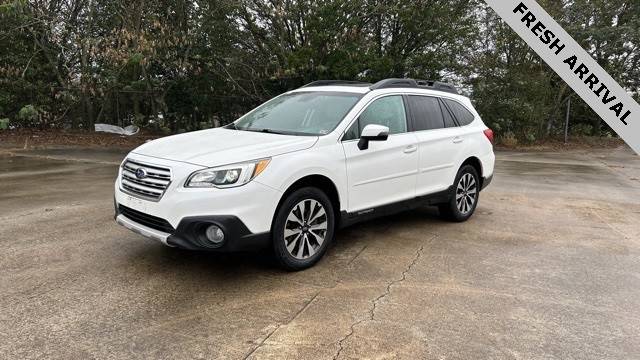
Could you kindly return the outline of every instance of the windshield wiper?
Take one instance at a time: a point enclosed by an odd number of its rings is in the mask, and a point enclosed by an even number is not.
[[[274,130],[266,128],[265,129],[261,129],[260,131],[266,133],[277,134],[286,135],[290,134],[290,133],[282,131]]]
[[[291,133],[283,131],[275,130],[267,128],[258,129],[250,128],[237,128],[240,130],[256,132],[260,132],[274,134],[286,135],[290,135]]]
[[[300,132],[280,130],[276,130],[268,128],[256,128],[240,127],[234,126],[234,129],[237,130],[243,131],[260,132],[274,134],[284,135],[303,136],[317,136],[320,134],[316,134]]]

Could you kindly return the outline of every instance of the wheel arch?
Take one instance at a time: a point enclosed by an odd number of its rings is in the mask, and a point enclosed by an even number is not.
[[[458,169],[460,169],[466,165],[470,165],[475,168],[478,174],[480,183],[480,188],[482,188],[483,183],[484,179],[483,174],[483,168],[482,163],[479,158],[478,158],[474,156],[470,156],[460,165]]]
[[[330,199],[334,212],[336,220],[339,224],[340,218],[340,195],[338,191],[338,188],[334,182],[327,176],[319,174],[312,174],[301,177],[290,185],[287,188],[282,194],[276,208],[276,213],[286,198],[288,196],[295,191],[304,187],[315,187],[323,191]]]

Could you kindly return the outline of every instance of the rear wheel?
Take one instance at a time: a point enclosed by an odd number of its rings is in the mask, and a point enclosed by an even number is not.
[[[292,271],[301,270],[312,266],[321,259],[333,239],[335,228],[335,216],[332,205],[326,194],[319,189],[312,187],[304,187],[287,196],[277,212],[273,228],[273,245],[275,257],[283,268]]]
[[[445,218],[452,221],[461,222],[465,221],[473,215],[478,203],[480,188],[479,176],[475,168],[470,165],[465,165],[459,170],[454,183],[454,191],[449,202],[439,205],[440,214]]]

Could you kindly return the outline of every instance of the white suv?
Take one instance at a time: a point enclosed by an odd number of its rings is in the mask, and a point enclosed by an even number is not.
[[[468,98],[461,96],[450,84],[410,79],[387,79],[374,84],[340,81],[317,81],[274,98],[225,127],[193,132],[162,138],[145,144],[132,151],[122,163],[115,186],[116,221],[129,229],[173,247],[196,250],[234,251],[271,247],[280,264],[287,269],[296,270],[310,267],[322,257],[338,229],[356,222],[422,205],[437,205],[442,215],[454,221],[464,221],[472,215],[477,205],[480,191],[491,182],[494,167],[493,132],[485,126]]]

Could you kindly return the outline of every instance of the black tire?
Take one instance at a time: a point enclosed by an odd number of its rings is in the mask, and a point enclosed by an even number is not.
[[[322,258],[333,239],[335,231],[335,215],[331,201],[323,191],[314,187],[305,187],[295,191],[287,196],[277,211],[274,220],[272,230],[272,241],[275,258],[281,267],[289,271],[298,271],[311,267]],[[321,230],[324,225],[327,230]],[[288,234],[285,238],[285,228]],[[299,220],[304,221],[298,225]],[[300,211],[304,209],[304,215]],[[326,219],[326,224],[322,223]]]
[[[474,167],[470,165],[465,165],[458,170],[453,187],[453,192],[449,201],[438,206],[440,214],[446,220],[457,222],[463,222],[467,220],[473,215],[478,203],[480,191],[480,181],[478,173]],[[471,189],[475,190],[471,205],[469,200]],[[469,181],[470,177],[473,179],[473,182]],[[462,195],[462,199],[458,198]],[[465,201],[464,205],[461,201]],[[464,178],[464,181],[460,181]],[[464,188],[468,186],[466,190]]]

